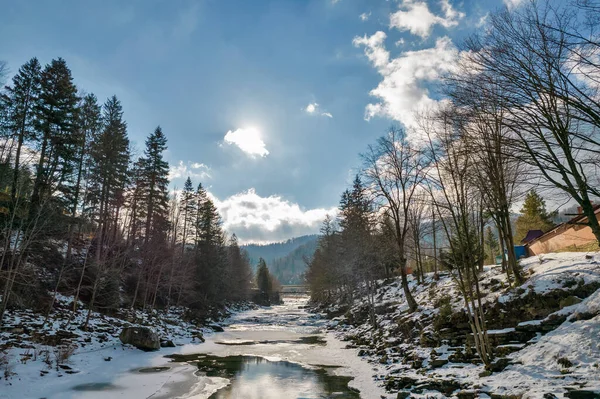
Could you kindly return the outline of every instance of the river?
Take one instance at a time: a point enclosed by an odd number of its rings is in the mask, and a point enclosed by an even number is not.
[[[170,357],[155,356],[143,367],[134,368],[105,384],[86,384],[73,387],[74,398],[120,397],[217,399],[301,399],[325,398],[348,399],[370,399],[381,398],[385,393],[372,379],[372,369],[370,365],[356,356],[355,350],[345,349],[346,343],[340,341],[325,329],[326,320],[306,311],[307,297],[289,296],[283,298],[285,304],[238,313],[230,318],[224,331],[206,336],[206,343],[185,345],[174,349]]]

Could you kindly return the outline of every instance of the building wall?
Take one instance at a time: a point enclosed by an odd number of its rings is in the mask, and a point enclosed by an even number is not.
[[[596,239],[589,226],[579,225],[567,225],[559,227],[555,232],[547,234],[527,245],[529,255],[536,255],[553,252],[571,246],[583,246],[596,241]]]

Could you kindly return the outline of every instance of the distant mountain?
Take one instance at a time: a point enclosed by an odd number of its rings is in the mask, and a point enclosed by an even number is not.
[[[307,235],[289,239],[289,240],[283,242],[260,245],[261,244],[251,244],[242,246],[247,252],[253,269],[255,270],[258,263],[259,258],[263,257],[272,273],[273,271],[272,263],[277,259],[286,257],[298,248],[309,242],[316,242],[319,236],[315,235]]]
[[[314,255],[318,244],[318,237],[313,240],[309,241],[297,248],[286,256],[275,260],[271,264],[270,269],[280,282],[285,285],[295,285],[304,283],[304,274],[307,269],[307,261],[310,261]]]

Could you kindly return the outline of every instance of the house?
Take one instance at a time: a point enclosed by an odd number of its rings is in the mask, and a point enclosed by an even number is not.
[[[540,235],[534,231],[529,231],[524,241],[527,248],[527,252],[530,256],[553,252],[567,248],[571,248],[575,249],[589,246],[597,241],[591,229],[587,224],[588,218],[582,214],[581,208],[578,208],[578,215],[566,222],[558,225],[549,231]],[[600,221],[600,205],[594,206],[596,218]],[[529,242],[526,238],[530,238]]]

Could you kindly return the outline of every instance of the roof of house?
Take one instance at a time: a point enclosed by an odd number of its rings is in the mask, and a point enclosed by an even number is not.
[[[521,241],[521,243],[525,244],[535,239],[544,235],[544,233],[543,231],[538,229],[539,230],[529,230],[526,235]]]
[[[578,224],[588,217],[582,214],[578,214],[578,215],[566,222],[560,224],[556,226],[552,229],[526,243],[525,245],[529,245],[536,241],[537,241],[551,234],[558,232],[558,230],[566,230],[572,225]],[[594,205],[594,212],[597,216],[600,212],[600,205]],[[528,234],[529,236],[529,231]]]

